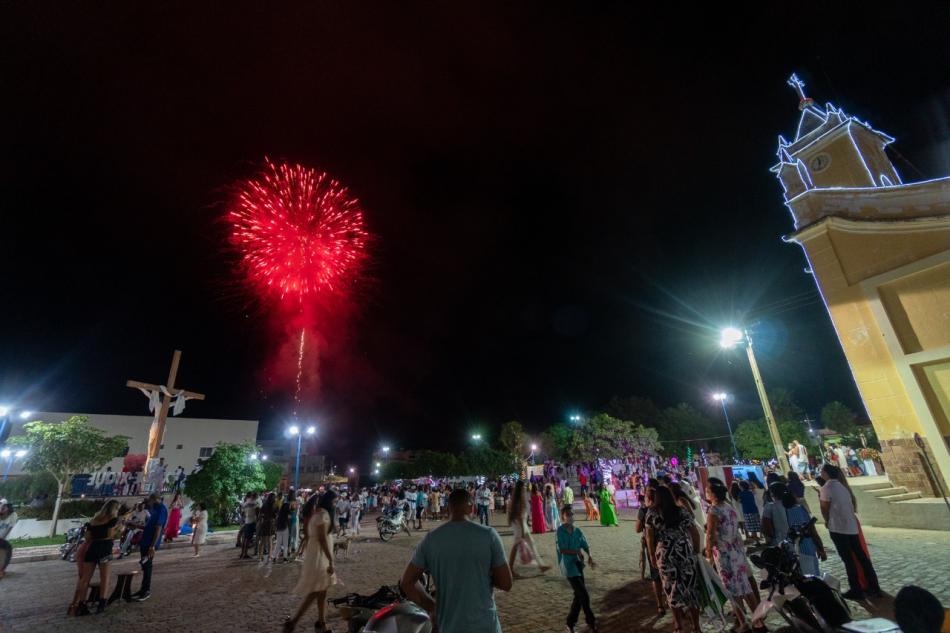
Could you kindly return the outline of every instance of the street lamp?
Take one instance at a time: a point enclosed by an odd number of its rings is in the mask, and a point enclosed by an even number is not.
[[[25,420],[29,418],[29,417],[33,415],[33,411],[26,410],[21,412],[19,416],[21,420]]]
[[[574,423],[579,423],[582,419],[580,415],[576,414],[573,414],[569,416],[570,421]]]
[[[248,456],[251,461],[255,461],[259,459],[259,454],[257,453],[252,453]]]
[[[387,445],[385,445],[381,447],[383,453],[387,453],[388,454],[390,450],[390,447]]]
[[[773,446],[780,468],[786,473],[790,472],[789,464],[766,392],[754,355],[752,340],[748,330],[743,330],[733,327],[728,327],[721,330],[720,346],[724,349],[731,349],[744,342],[754,380],[766,420]]]
[[[717,392],[712,395],[713,399],[720,402],[724,415],[731,442],[733,453],[734,462],[738,463],[739,460],[739,456],[731,426],[731,422],[727,411],[726,402],[728,398],[728,394],[724,392]]]
[[[530,446],[529,462],[532,467],[535,463],[535,454],[538,449],[537,443],[532,443]]]
[[[294,491],[299,490],[299,467],[303,435],[297,425],[293,425],[289,427],[287,431],[290,436],[297,436],[297,444],[294,475]],[[310,436],[314,435],[316,431],[316,427],[311,425],[306,428],[306,434]]]
[[[481,433],[476,433],[471,435],[471,439],[476,442],[477,442],[481,441],[482,437]]]
[[[7,405],[0,405],[0,417],[4,417],[8,415],[10,412],[11,407]]]
[[[377,468],[377,469],[381,467],[381,463],[380,462],[376,462],[375,464],[375,468]]]

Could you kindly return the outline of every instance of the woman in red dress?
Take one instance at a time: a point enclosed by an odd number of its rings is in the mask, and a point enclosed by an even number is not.
[[[547,530],[543,508],[543,498],[538,488],[537,484],[532,484],[531,489],[531,498],[530,502],[531,512],[532,533],[539,534],[544,534]]]
[[[176,493],[171,503],[168,519],[164,536],[165,542],[170,542],[179,536],[181,518],[183,504],[181,498],[180,493]]]

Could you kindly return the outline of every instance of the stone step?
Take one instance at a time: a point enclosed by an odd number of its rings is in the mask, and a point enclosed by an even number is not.
[[[870,483],[865,485],[861,481],[862,478],[858,477],[859,478],[852,478],[849,482],[852,488],[860,489],[862,491],[869,492],[882,490],[892,488],[893,484],[888,481]]]
[[[913,500],[914,499],[918,499],[922,497],[921,493],[918,490],[913,492],[906,492],[903,494],[899,494],[888,496],[882,497],[878,497],[882,500],[890,503]]]
[[[906,494],[908,491],[904,486],[888,486],[887,487],[874,489],[868,492],[868,494],[874,497],[879,498],[895,495]]]

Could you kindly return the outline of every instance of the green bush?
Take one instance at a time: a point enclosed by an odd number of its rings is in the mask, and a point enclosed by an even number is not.
[[[0,482],[0,498],[5,498],[16,505],[29,503],[35,496],[44,494],[48,495],[48,503],[52,504],[55,500],[57,489],[56,480],[52,475],[46,472],[34,474],[26,474],[10,478],[4,482]]]
[[[75,501],[67,501],[62,504],[58,519],[70,519],[86,517],[92,517],[102,506],[105,502],[94,500],[79,500]],[[29,518],[41,520],[51,520],[53,508],[52,504],[39,508],[21,507],[16,510],[19,518]]]

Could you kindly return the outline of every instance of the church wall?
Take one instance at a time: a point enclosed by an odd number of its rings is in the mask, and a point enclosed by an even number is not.
[[[847,234],[826,228],[809,232],[802,242],[869,416],[882,443],[882,459],[893,484],[930,495],[937,494],[938,490],[923,461],[913,439],[915,433],[938,443],[935,448],[928,441],[925,448],[943,480],[939,462],[948,463],[947,447],[940,418],[946,411],[942,408],[940,392],[928,387],[934,381],[927,377],[927,372],[916,371],[897,342],[897,332],[909,328],[930,344],[944,340],[947,321],[939,315],[950,314],[950,291],[944,290],[943,262],[927,267],[917,273],[899,277],[886,283],[853,283],[850,276],[869,280],[873,276],[853,265],[864,254],[873,253],[866,261],[872,265],[881,258],[888,259],[886,251],[900,251],[908,246],[901,239],[921,235],[917,233],[907,235]],[[875,245],[862,249],[860,242],[863,237]],[[888,298],[901,310],[887,309]],[[929,417],[930,425],[922,424],[921,415]],[[846,274],[844,262],[851,262],[851,270]],[[900,314],[905,315],[906,324],[901,323]],[[942,382],[936,382],[936,389],[942,388]]]

